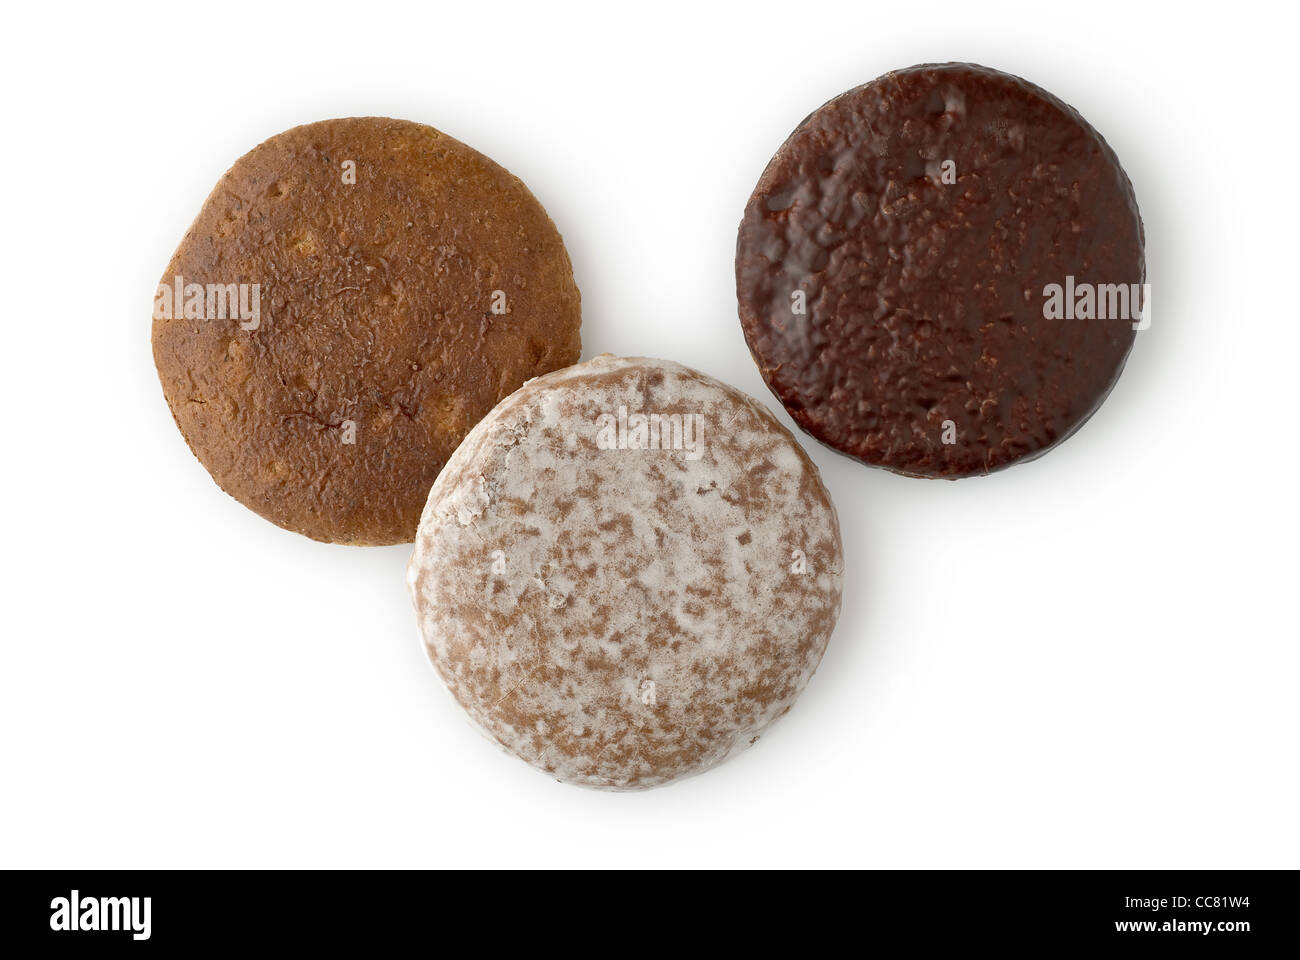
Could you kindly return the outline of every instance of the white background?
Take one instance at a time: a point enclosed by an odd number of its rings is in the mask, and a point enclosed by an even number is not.
[[[486,3],[388,5],[366,2],[89,8],[17,5],[6,11],[2,237],[6,316],[3,391],[4,598],[0,660],[0,867],[468,866],[1300,867],[1296,596],[1298,384],[1295,32],[1291,6],[1116,4],[781,3],[495,7]],[[264,138],[304,121],[377,113],[429,123],[483,151],[523,178],[562,229],[584,298],[584,359],[603,351],[677,358],[774,403],[749,356],[737,321],[733,279],[734,235],[747,197],[772,152],[803,117],[830,97],[893,68],[948,59],[979,61],[1029,78],[1076,106],[1111,142],[1132,178],[1145,222],[1154,314],[1111,398],[1081,432],[1040,461],[964,483],[913,481],[866,468],[808,442],[840,511],[848,570],[843,614],[820,670],[794,710],[752,749],[708,774],[645,794],[604,794],[558,784],[490,746],[469,726],[425,659],[403,577],[409,549],[323,546],[270,525],[219,491],[176,431],[153,370],[149,339],[152,289],[209,190],[233,160]]]

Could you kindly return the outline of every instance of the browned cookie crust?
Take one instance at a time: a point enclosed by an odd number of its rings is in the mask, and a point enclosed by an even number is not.
[[[835,512],[813,462],[763,405],[710,377],[666,360],[602,357],[534,380],[501,403],[466,438],[435,483],[421,521],[408,576],[428,653],[454,696],[488,736],[519,757],[564,782],[609,789],[649,788],[707,769],[750,744],[792,705],[820,662],[840,608],[843,552]]]
[[[575,362],[580,354],[580,299],[560,234],[524,184],[490,159],[428,126],[386,118],[352,118],[307,124],[273,137],[237,161],[213,190],[159,283],[171,287],[179,276],[207,295],[204,318],[156,299],[152,351],[175,420],[194,453],[226,492],[278,525],[322,541],[367,544],[410,542],[433,480],[463,437],[485,413],[529,378]],[[249,304],[256,283],[261,317],[221,309],[209,286],[242,284]]]
[[[1107,143],[1073,109],[1033,84],[998,71],[968,64],[921,65],[886,75],[830,101],[803,122],[773,157],[749,201],[739,232],[736,265],[739,311],[746,339],[769,387],[801,426],[821,441],[864,462],[913,476],[954,478],[987,473],[1042,453],[1077,429],[1104,399],[1118,377],[1133,341],[1138,310],[1109,319],[1044,318],[1045,289],[1049,284],[1133,285],[1145,280],[1142,227],[1131,185]]]

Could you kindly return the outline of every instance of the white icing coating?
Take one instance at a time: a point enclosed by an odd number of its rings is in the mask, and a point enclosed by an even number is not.
[[[612,789],[650,787],[709,768],[756,739],[762,729],[789,709],[820,661],[840,607],[843,556],[835,512],[814,466],[790,434],[761,405],[725,384],[673,362],[606,356],[535,379],[501,402],[465,439],[436,480],[423,513],[408,576],[428,653],[452,693],[490,737],[521,758],[567,782]],[[667,449],[639,449],[636,417],[652,415]]]

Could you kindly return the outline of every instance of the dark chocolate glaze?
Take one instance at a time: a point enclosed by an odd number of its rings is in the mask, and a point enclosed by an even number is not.
[[[1145,280],[1142,225],[1131,184],[1108,145],[1075,110],[1036,86],[1002,72],[970,64],[930,64],[893,72],[833,99],[806,119],[777,151],[749,200],[739,232],[736,265],[739,312],[747,342],[766,382],[801,427],[826,444],[859,460],[911,476],[953,478],[984,474],[1042,453],[1075,431],[1098,407],[1117,379],[1135,337],[1131,319],[1044,319],[1044,288],[1048,283],[1139,284]],[[792,312],[792,292],[805,291],[806,315]],[[945,160],[955,162],[955,183],[942,183]],[[955,425],[956,443],[943,443],[945,420]]]

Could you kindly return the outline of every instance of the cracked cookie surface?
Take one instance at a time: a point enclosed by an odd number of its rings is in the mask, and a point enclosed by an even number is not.
[[[384,118],[354,118],[308,123],[271,138],[237,161],[213,190],[160,280],[160,289],[181,282],[180,296],[155,301],[152,351],[167,401],[186,442],[224,491],[272,522],[321,541],[364,544],[409,543],[437,472],[470,428],[500,400],[530,378],[577,361],[580,354],[580,298],[561,237],[542,207],[518,178],[476,151],[428,126]],[[256,284],[257,318],[232,308],[242,292],[251,308]]]

